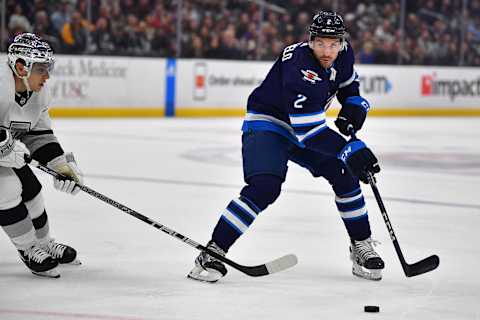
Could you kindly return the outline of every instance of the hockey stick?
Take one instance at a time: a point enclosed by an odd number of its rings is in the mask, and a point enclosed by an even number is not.
[[[439,257],[436,255],[432,255],[422,260],[412,264],[408,264],[405,260],[398,241],[392,226],[381,197],[372,174],[368,173],[367,177],[372,190],[374,194],[379,207],[386,226],[389,233],[404,272],[407,277],[411,277],[425,273],[431,271],[435,269],[439,266]]]
[[[84,185],[77,185],[78,188],[92,196],[142,221],[199,250],[207,253],[213,257],[246,274],[253,277],[259,277],[279,272],[292,267],[297,264],[298,261],[296,256],[292,254],[286,255],[264,264],[253,266],[247,266],[241,265],[223,256],[171,229],[159,223],[120,203]],[[66,177],[32,159],[33,160],[27,159],[29,163],[40,170],[60,179],[67,179]]]
[[[369,171],[367,174],[367,178],[379,207],[383,218],[396,252],[399,259],[404,272],[407,277],[411,277],[425,273],[431,271],[435,269],[439,266],[439,257],[436,255],[432,255],[422,260],[412,264],[408,264],[405,259],[400,247],[397,237],[394,231],[383,202],[376,184],[374,176]],[[352,138],[356,140],[355,130],[354,132],[353,127],[349,126],[349,132]]]

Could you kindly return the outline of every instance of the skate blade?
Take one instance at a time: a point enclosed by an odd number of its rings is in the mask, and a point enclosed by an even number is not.
[[[382,278],[382,270],[380,269],[367,269],[355,263],[354,263],[352,267],[352,274],[356,276],[367,280],[380,281]]]
[[[55,268],[47,271],[39,272],[38,272],[31,270],[32,274],[36,275],[37,276],[51,278],[60,278],[60,274],[57,269],[56,266]]]
[[[206,270],[199,266],[195,266],[190,272],[187,276],[190,279],[198,281],[213,283],[217,282],[217,281],[224,276],[221,273],[214,269],[210,269]]]

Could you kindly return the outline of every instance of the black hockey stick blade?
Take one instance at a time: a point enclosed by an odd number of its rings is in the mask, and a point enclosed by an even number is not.
[[[405,266],[403,266],[404,272],[407,277],[411,277],[426,273],[435,269],[439,266],[439,262],[440,262],[439,258],[437,255],[433,255],[424,259],[413,264],[405,264]]]

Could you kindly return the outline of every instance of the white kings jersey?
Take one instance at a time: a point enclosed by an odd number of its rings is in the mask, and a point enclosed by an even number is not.
[[[58,144],[58,141],[54,135],[51,126],[51,121],[48,112],[48,105],[50,101],[50,94],[46,82],[40,92],[33,92],[28,100],[21,106],[15,101],[15,82],[12,71],[7,63],[0,63],[0,127],[9,130],[15,139],[20,139],[27,147],[32,154],[39,149],[46,145],[51,143]],[[57,155],[46,156],[50,160]]]

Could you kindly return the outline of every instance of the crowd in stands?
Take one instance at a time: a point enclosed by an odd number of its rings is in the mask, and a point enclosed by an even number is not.
[[[468,0],[464,9],[463,1],[447,0],[406,1],[405,19],[401,22],[401,0],[328,1],[324,0],[268,0],[272,6],[262,7],[254,1],[242,0],[182,0],[180,25],[177,0],[7,0],[6,24],[8,37],[3,45],[4,49],[15,35],[26,31],[36,33],[45,38],[51,43],[57,53],[169,57],[268,60],[274,60],[286,45],[306,40],[308,36],[306,30],[315,12],[321,9],[335,9],[343,15],[349,34],[349,40],[356,52],[357,62],[367,64],[460,65],[480,66],[480,0]],[[180,26],[181,37],[177,40],[177,30]]]

